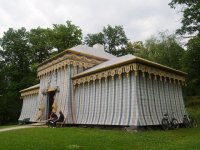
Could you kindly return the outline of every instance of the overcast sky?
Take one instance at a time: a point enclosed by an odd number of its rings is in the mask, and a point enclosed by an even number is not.
[[[67,20],[71,20],[73,24],[79,26],[83,30],[84,36],[88,33],[93,33],[100,32],[104,26],[109,25],[123,25],[125,31],[128,38],[132,41],[144,40],[151,36],[159,31],[168,30],[173,33],[180,25],[181,14],[179,14],[168,6],[169,0],[0,0],[0,38],[3,34],[10,27],[16,29],[22,27],[26,27],[27,29],[34,28],[39,26],[44,27],[52,27],[52,24],[64,24]]]

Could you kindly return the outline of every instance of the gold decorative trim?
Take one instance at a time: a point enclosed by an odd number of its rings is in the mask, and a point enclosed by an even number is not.
[[[48,59],[38,65],[38,67],[42,66],[49,62],[53,62],[51,61],[61,58],[63,55],[71,53],[82,56],[87,56],[85,57],[91,58],[96,60],[105,61],[109,59],[105,58],[104,58],[96,56],[86,53],[74,51],[73,49],[67,49],[63,51],[64,52],[59,53],[51,58]]]
[[[79,56],[75,54],[66,54],[61,57],[46,63],[43,65],[39,66],[37,70],[38,72],[38,78],[41,78],[41,76],[45,75],[51,72],[62,68],[69,65],[77,66],[81,67],[86,68],[86,69],[94,66],[103,62],[105,61],[101,60],[97,60],[93,58],[91,58],[84,56]]]
[[[169,82],[172,78],[175,82],[175,80],[182,82],[183,85],[185,81],[185,77],[184,75],[180,75],[159,69],[148,66],[141,64],[135,63],[131,63],[133,64],[130,64],[115,68],[104,71],[103,71],[86,76],[74,79],[73,80],[73,85],[75,85],[87,82],[94,81],[99,79],[99,80],[103,78],[112,77],[112,78],[116,75],[118,75],[120,79],[121,74],[124,73],[129,74],[129,72],[133,71],[135,74],[136,77],[138,75],[138,71],[140,71],[142,72],[142,76],[145,77],[145,73],[147,73],[150,75],[154,75],[154,78],[156,81],[157,77],[160,77],[160,80],[163,76],[166,80],[166,78],[169,78]]]
[[[49,92],[56,91],[56,88],[51,87],[46,90]]]
[[[23,97],[37,94],[39,93],[39,88],[37,89],[35,89],[27,91],[21,93],[21,97]]]

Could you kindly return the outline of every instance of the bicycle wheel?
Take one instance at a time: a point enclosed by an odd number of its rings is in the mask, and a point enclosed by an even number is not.
[[[194,127],[198,127],[198,125],[195,119],[191,118],[191,126]]]
[[[171,122],[171,125],[172,129],[176,129],[179,128],[179,124],[177,119],[173,118]]]
[[[162,119],[162,126],[163,130],[168,130],[169,128],[169,123],[168,119]]]
[[[188,118],[183,118],[183,124],[185,128],[187,128],[191,127],[191,124]]]

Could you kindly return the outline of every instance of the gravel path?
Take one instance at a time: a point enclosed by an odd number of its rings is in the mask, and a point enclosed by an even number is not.
[[[23,125],[18,126],[14,127],[11,127],[0,129],[0,132],[3,132],[8,131],[21,129],[30,128],[40,127],[44,125],[44,123],[33,123],[35,124]]]

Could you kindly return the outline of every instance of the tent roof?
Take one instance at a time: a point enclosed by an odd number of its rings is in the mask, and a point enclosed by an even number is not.
[[[76,53],[80,55],[83,55],[91,57],[102,60],[109,60],[117,57],[106,52],[104,51],[106,50],[96,47],[97,48],[86,46],[88,45],[79,45],[68,49],[67,49],[51,58],[39,64],[38,67],[39,67],[45,64],[61,57],[67,53]]]
[[[136,57],[132,55],[125,55],[127,56],[117,57],[116,58],[105,62],[100,64],[85,71],[80,73],[79,74],[74,76],[74,77],[84,75],[91,72],[104,68],[118,64],[123,62],[127,60],[133,59]]]
[[[187,75],[187,73],[171,68],[154,62],[138,57],[137,57],[133,55],[124,55],[126,56],[118,57],[117,57],[113,59],[107,61],[94,67],[87,70],[78,74],[71,78],[74,79],[78,78],[80,77],[89,75],[100,71],[105,70],[112,68],[113,68],[124,65],[134,62],[143,63],[141,64],[149,65],[153,67],[169,71],[170,72],[176,73],[182,75]]]
[[[38,84],[27,88],[20,91],[21,93],[35,89],[37,89],[41,86]]]
[[[105,51],[105,50],[100,48],[96,48],[90,47],[86,45],[79,45],[74,47],[73,47],[68,50],[72,51],[77,52],[84,54],[92,55],[92,56],[104,58],[108,60],[115,58],[117,57],[106,52]]]

